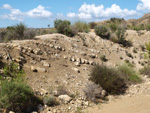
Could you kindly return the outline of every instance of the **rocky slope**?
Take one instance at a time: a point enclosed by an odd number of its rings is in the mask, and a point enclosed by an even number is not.
[[[71,38],[60,34],[50,34],[46,35],[38,36],[33,40],[12,41],[11,43],[0,43],[0,56],[3,62],[9,62],[8,53],[4,50],[6,49],[14,61],[18,63],[22,66],[25,71],[28,83],[33,89],[36,93],[42,96],[52,93],[57,96],[57,91],[56,89],[62,86],[69,92],[69,94],[75,95],[75,98],[65,97],[65,102],[60,105],[55,107],[51,107],[45,106],[44,111],[41,110],[41,112],[46,113],[46,112],[53,113],[69,113],[73,112],[78,108],[87,108],[90,104],[84,98],[83,93],[83,89],[88,82],[88,76],[92,67],[98,64],[104,63],[106,65],[111,66],[115,66],[118,64],[122,64],[125,60],[129,60],[133,64],[137,70],[147,63],[144,57],[145,50],[140,49],[145,45],[145,43],[150,41],[150,32],[143,31],[139,34],[137,31],[127,30],[127,39],[133,41],[133,46],[129,48],[125,48],[120,45],[107,40],[105,40],[97,36],[93,32],[87,33],[80,33],[76,36]],[[108,61],[103,63],[100,58],[101,55],[105,55]],[[132,54],[132,58],[127,55],[127,52]],[[132,52],[134,48],[138,53]]]

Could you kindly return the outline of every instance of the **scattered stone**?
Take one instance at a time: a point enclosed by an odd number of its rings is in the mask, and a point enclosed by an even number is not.
[[[31,66],[31,70],[34,72],[37,72],[37,69],[33,66]]]
[[[96,55],[94,54],[89,54],[89,57],[94,58],[96,58]]]
[[[8,112],[10,113],[14,113],[16,112],[10,111]]]
[[[71,57],[70,61],[75,62],[77,60],[73,57]]]
[[[42,55],[42,51],[38,48],[37,48],[33,50],[33,54],[34,53],[37,55]]]
[[[41,64],[46,67],[50,67],[50,64],[45,61],[41,61]]]
[[[37,62],[35,60],[31,60],[31,64],[36,64]]]
[[[76,68],[72,68],[73,70],[79,73],[80,73],[80,70]]]
[[[68,56],[64,56],[64,59],[68,59]]]
[[[62,102],[66,104],[70,102],[72,99],[70,96],[66,95],[61,95],[58,97],[61,101]]]
[[[48,71],[44,68],[38,67],[36,68],[38,72],[44,72]]]
[[[80,65],[80,63],[79,62],[75,62],[75,65],[79,67]]]
[[[34,72],[45,72],[48,71],[44,68],[37,67],[31,66],[31,70]]]

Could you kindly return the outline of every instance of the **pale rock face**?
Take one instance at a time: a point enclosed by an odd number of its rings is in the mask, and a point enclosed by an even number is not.
[[[62,102],[67,103],[69,103],[72,99],[70,96],[66,95],[61,95],[58,97]]]
[[[33,50],[34,54],[38,55],[42,55],[42,51],[38,48],[37,48]]]
[[[79,73],[80,73],[80,70],[76,68],[72,68],[73,70]]]
[[[45,61],[41,61],[41,64],[46,67],[50,67],[50,64]]]
[[[45,72],[48,71],[44,68],[37,67],[31,66],[31,70],[35,72]]]
[[[38,72],[44,72],[48,71],[44,68],[36,67],[38,68],[36,68]]]

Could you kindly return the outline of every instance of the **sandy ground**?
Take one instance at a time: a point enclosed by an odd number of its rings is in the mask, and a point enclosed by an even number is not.
[[[150,113],[150,95],[139,95],[137,96],[129,97],[125,97],[121,99],[118,99],[110,103],[96,106],[91,108],[89,108],[83,112],[88,113]]]

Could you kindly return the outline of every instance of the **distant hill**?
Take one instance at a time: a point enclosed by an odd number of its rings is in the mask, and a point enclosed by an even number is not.
[[[128,25],[142,25],[140,24],[146,25],[150,23],[150,13],[146,13],[148,14],[144,14],[144,16],[138,19],[130,19],[126,21]]]

